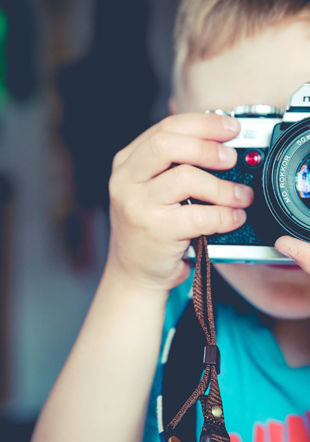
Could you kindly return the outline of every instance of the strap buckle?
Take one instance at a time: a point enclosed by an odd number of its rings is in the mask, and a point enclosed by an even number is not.
[[[217,374],[221,373],[220,372],[220,353],[219,349],[217,345],[208,345],[204,347],[203,364],[205,369],[207,365],[212,365],[216,367]]]

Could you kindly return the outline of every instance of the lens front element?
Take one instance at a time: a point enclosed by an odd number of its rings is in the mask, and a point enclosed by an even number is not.
[[[303,161],[301,165],[298,169],[296,175],[296,189],[299,196],[301,200],[305,205],[306,207],[310,209],[310,159],[309,157],[304,161]]]

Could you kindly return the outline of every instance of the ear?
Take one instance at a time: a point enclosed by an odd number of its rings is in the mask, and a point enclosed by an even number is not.
[[[177,104],[175,99],[172,95],[172,97],[170,97],[168,105],[169,113],[170,115],[174,115],[178,113],[177,106]]]

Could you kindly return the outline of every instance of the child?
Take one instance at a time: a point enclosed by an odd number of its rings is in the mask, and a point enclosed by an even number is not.
[[[176,36],[175,88],[170,110],[176,114],[155,125],[116,155],[110,184],[112,229],[108,263],[87,318],[71,354],[45,406],[33,437],[33,442],[96,441],[130,442],[142,440],[149,442],[163,440],[163,426],[160,413],[161,399],[157,399],[168,351],[167,337],[171,340],[173,332],[167,333],[171,326],[175,327],[188,303],[192,277],[191,266],[182,258],[193,237],[231,231],[241,226],[246,220],[245,208],[253,202],[253,190],[246,186],[224,181],[200,169],[226,170],[233,167],[236,161],[236,152],[224,144],[239,133],[239,121],[228,117],[202,113],[206,109],[231,109],[240,104],[268,104],[284,108],[290,95],[310,77],[310,39],[309,35],[310,1],[270,0],[182,0],[180,7]],[[229,285],[228,296],[232,301],[240,295],[257,309],[248,316],[229,306],[219,305],[217,313],[218,340],[222,355],[222,371],[219,377],[227,428],[233,441],[310,441],[309,425],[310,367],[310,244],[285,235],[276,241],[276,249],[294,259],[298,265],[287,269],[258,265],[216,264],[216,269]],[[179,205],[190,196],[213,204],[210,205]],[[257,310],[272,318],[272,328],[260,325]],[[197,435],[198,439],[202,422],[201,409],[197,407]],[[150,399],[151,386],[155,374],[155,381]],[[170,169],[171,162],[179,165]]]

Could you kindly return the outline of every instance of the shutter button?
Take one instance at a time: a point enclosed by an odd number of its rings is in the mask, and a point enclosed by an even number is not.
[[[245,157],[245,161],[248,166],[255,167],[259,166],[262,160],[262,158],[261,154],[257,151],[251,151],[247,153]]]

